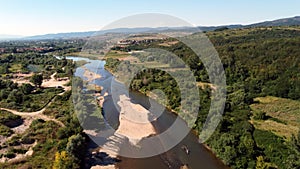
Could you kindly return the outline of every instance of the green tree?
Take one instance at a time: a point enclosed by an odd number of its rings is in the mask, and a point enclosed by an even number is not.
[[[30,94],[33,90],[34,88],[31,84],[25,83],[26,84],[22,84],[21,89],[24,94]]]
[[[254,117],[253,115],[254,119],[259,120],[266,120],[267,116],[265,112],[259,111],[255,111],[254,113]]]
[[[41,74],[35,74],[31,77],[30,82],[32,82],[35,86],[40,87],[43,81],[43,75]]]
[[[300,131],[298,131],[298,133],[295,137],[294,133],[291,138],[291,142],[293,147],[300,153]]]
[[[23,103],[23,97],[24,97],[23,93],[15,89],[8,95],[7,101],[13,103],[13,102],[19,104]]]
[[[80,134],[76,134],[78,135],[74,135],[70,137],[69,137],[67,145],[66,150],[68,153],[69,154],[74,157],[78,160],[81,160],[84,155],[84,153],[85,152],[81,151],[85,149],[85,138]]]
[[[295,154],[297,153],[293,154],[290,154],[285,162],[286,164],[286,168],[291,169],[299,169],[300,167],[300,159],[299,154]]]
[[[4,74],[9,73],[9,65],[8,64],[4,64],[0,66],[0,74]],[[2,63],[1,62],[1,64],[2,64]]]

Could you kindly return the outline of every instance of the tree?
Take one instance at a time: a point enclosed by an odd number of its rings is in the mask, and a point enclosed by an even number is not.
[[[81,160],[84,154],[85,153],[81,151],[84,149],[85,149],[85,138],[80,134],[76,134],[78,135],[74,135],[70,137],[69,137],[67,145],[66,150],[68,153],[69,154],[74,157],[78,159],[79,160]]]
[[[24,97],[23,93],[19,91],[16,89],[15,89],[11,92],[10,92],[9,96],[8,94],[7,102],[20,104],[23,103],[23,97]]]
[[[254,116],[253,116],[255,120],[266,120],[267,118],[267,116],[265,112],[259,111],[255,111],[254,114]]]
[[[32,82],[35,86],[40,87],[43,81],[43,75],[41,74],[35,74],[31,77],[30,82]]]
[[[298,133],[295,137],[294,133],[291,138],[291,142],[293,147],[300,153],[300,131],[298,131]]]
[[[224,152],[222,152],[223,158],[222,158],[224,161],[226,165],[230,165],[230,164],[234,163],[235,158],[237,157],[237,153],[234,147],[229,146],[225,146],[224,148]]]
[[[230,103],[232,107],[243,106],[241,105],[245,104],[245,91],[244,89],[240,89],[236,91],[233,91],[235,92],[229,94],[228,96],[228,100]]]
[[[74,163],[73,162],[73,161],[71,157],[70,157],[66,151],[62,151],[61,153],[57,152],[56,152],[55,156],[55,160],[53,165],[53,169],[63,169],[76,168],[80,168]]]
[[[256,169],[268,169],[272,168],[272,164],[265,161],[263,156],[258,156],[260,157],[257,157]]]
[[[0,66],[0,74],[5,74],[9,73],[9,65],[8,64],[4,64]],[[2,64],[2,63],[1,62],[1,64]]]
[[[22,84],[21,89],[24,94],[30,94],[33,90],[34,88],[31,84],[25,83],[26,84]]]
[[[300,159],[299,154],[295,154],[297,153],[293,154],[290,154],[285,162],[286,164],[286,168],[293,169],[299,169],[300,167]]]

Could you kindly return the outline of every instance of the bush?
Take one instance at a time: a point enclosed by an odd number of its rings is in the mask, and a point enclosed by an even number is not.
[[[12,158],[16,157],[15,153],[11,152],[6,152],[8,153],[4,154],[4,157],[12,159],[10,158]]]
[[[35,141],[36,140],[32,138],[28,135],[26,135],[22,137],[20,141],[21,141],[22,144],[33,144]]]
[[[54,163],[53,165],[53,169],[64,169],[75,168],[79,168],[79,166],[78,166],[74,163],[73,162],[73,161],[72,157],[65,151],[61,151],[63,152],[56,152],[55,157]]]
[[[281,137],[277,136],[271,132],[267,131],[259,130],[256,129],[253,134],[253,135],[258,147],[262,149],[264,154],[269,158],[271,162],[275,164],[280,168],[287,168],[287,163],[289,155],[294,153],[286,144],[284,140]]]
[[[74,135],[69,138],[68,141],[66,149],[69,154],[79,159],[84,155],[84,152],[82,151],[85,147],[85,138],[80,134],[76,134],[78,135]]]
[[[20,154],[24,154],[28,151],[25,149],[19,148],[21,149],[12,149],[11,151],[14,153]]]
[[[256,111],[255,113],[254,111],[254,115],[253,118],[256,120],[266,120],[267,118],[267,116],[265,112],[260,111]]]
[[[8,137],[9,136],[14,133],[13,132],[9,127],[8,127],[0,124],[0,135]]]

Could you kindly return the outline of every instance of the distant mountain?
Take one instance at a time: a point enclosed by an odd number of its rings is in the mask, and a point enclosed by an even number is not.
[[[198,28],[203,31],[211,31],[223,28],[234,29],[238,28],[242,28],[244,26],[239,24],[235,25],[230,25],[216,26],[199,26]]]
[[[206,26],[208,27],[199,26],[199,28],[203,31],[211,31],[223,28],[233,29],[240,28],[256,27],[260,27],[277,26],[289,26],[300,25],[300,16],[294,16],[296,17],[280,19],[271,21],[268,21],[257,23],[246,25],[232,25],[214,26]]]
[[[166,27],[154,28],[146,27],[142,27],[144,28],[120,28],[105,30],[96,31],[82,32],[63,33],[40,35],[39,35],[28,37],[23,38],[29,40],[46,39],[60,39],[75,38],[88,37],[96,35],[100,35],[108,33],[132,33],[151,32],[157,32],[170,29],[171,28]]]
[[[259,23],[252,24],[250,25],[245,26],[247,27],[258,27],[275,26],[287,26],[300,25],[300,16],[296,16],[296,17],[280,19],[272,21],[267,21]]]
[[[38,35],[26,37],[22,38],[25,40],[36,40],[53,39],[62,39],[75,38],[88,37],[93,35],[97,32],[95,31],[90,31],[86,32],[79,32],[63,33],[52,34]]]
[[[24,40],[31,40],[52,39],[59,39],[76,38],[89,37],[95,35],[99,35],[109,33],[141,33],[146,32],[144,33],[156,32],[158,33],[163,31],[167,32],[168,31],[193,31],[196,29],[192,27],[162,27],[156,28],[144,27],[142,28],[120,28],[107,30],[97,31],[81,32],[61,33],[53,34],[39,35],[22,38]],[[277,26],[285,26],[300,25],[300,16],[296,16],[296,17],[280,19],[272,21],[269,21],[258,23],[247,25],[233,25],[211,26],[199,26],[198,28],[203,31],[211,31],[224,28],[233,29],[239,28],[256,27]],[[1,34],[0,37],[1,39]]]

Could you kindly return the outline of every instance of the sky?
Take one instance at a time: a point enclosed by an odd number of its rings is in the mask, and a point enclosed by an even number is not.
[[[296,16],[300,16],[300,0],[146,0],[56,0],[0,0],[0,14],[1,18],[0,31],[0,35],[6,34],[13,35],[20,35],[27,36],[51,33],[72,32],[99,30],[105,26],[121,18],[137,14],[148,13],[160,13],[169,15],[180,18],[194,25],[203,26],[212,26],[234,24],[247,24],[270,20]]]

